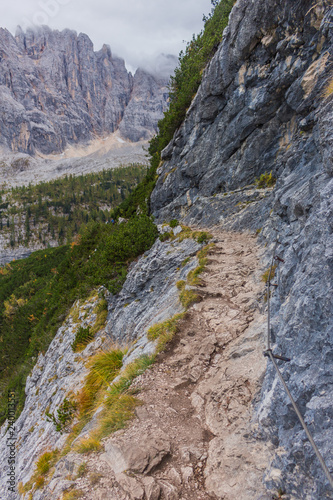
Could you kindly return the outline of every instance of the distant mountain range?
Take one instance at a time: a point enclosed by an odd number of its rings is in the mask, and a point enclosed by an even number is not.
[[[43,26],[36,30],[31,29],[24,33],[19,27],[14,38],[7,29],[0,29],[0,146],[15,152],[21,152],[33,155],[37,153],[48,154],[61,153],[68,144],[85,143],[97,137],[103,137],[118,130],[124,138],[133,141],[150,138],[156,131],[158,121],[162,116],[168,105],[168,78],[149,73],[142,69],[138,69],[133,77],[126,69],[124,61],[112,55],[109,45],[104,45],[101,50],[95,52],[92,42],[87,35],[69,30],[59,31]]]

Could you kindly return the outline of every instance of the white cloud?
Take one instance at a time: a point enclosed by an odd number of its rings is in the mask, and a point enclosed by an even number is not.
[[[97,51],[104,43],[110,44],[112,52],[124,58],[129,67],[134,68],[145,63],[149,59],[154,59],[160,53],[178,55],[180,50],[184,48],[184,40],[189,41],[194,33],[198,33],[203,26],[202,15],[209,13],[211,6],[211,0],[121,0],[58,0],[13,0],[7,3],[1,17],[1,26],[14,33],[17,25],[26,28],[28,24],[48,24],[51,28],[58,29],[70,28],[87,34],[92,40]]]

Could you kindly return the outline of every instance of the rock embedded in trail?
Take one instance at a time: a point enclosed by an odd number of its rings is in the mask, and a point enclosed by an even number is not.
[[[121,438],[114,441],[116,443],[108,442],[105,447],[105,453],[101,458],[106,460],[116,474],[126,471],[137,473],[147,474],[155,467],[169,454],[171,449],[168,437],[164,432],[157,429],[151,433],[141,435],[137,443],[132,442],[122,442]]]

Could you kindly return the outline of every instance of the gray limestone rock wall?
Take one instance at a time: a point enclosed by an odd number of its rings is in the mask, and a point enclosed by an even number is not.
[[[151,138],[151,131],[156,129],[157,122],[163,117],[163,112],[167,111],[169,97],[166,79],[147,74],[145,71],[139,68],[134,75],[133,88],[130,102],[126,108],[121,122],[119,126],[119,130],[124,137],[134,141]]]
[[[165,104],[165,88],[167,79],[157,79],[141,70],[136,78],[127,72],[124,61],[112,55],[109,46],[105,45],[100,51],[94,52],[92,43],[87,35],[69,30],[59,31],[44,26],[34,30],[30,29],[25,33],[18,29],[15,38],[6,30],[0,28],[0,107],[1,111],[0,126],[1,144],[12,150],[32,154],[37,151],[46,154],[62,152],[67,143],[85,142],[93,138],[111,133],[117,130],[127,107],[133,98],[136,104],[132,108],[137,106],[139,101],[145,102],[147,98],[147,87],[154,87],[154,95],[151,111],[149,102],[145,105],[143,114],[146,118],[141,124],[139,138],[151,136],[156,130],[158,120],[162,117]],[[127,120],[127,125],[123,124],[122,128],[124,135],[132,140],[138,140]]]
[[[146,333],[149,327],[184,310],[179,301],[179,291],[176,285],[178,280],[185,279],[188,273],[199,264],[195,254],[203,246],[190,238],[182,241],[176,240],[163,243],[158,239],[150,250],[133,263],[122,290],[119,295],[113,296],[104,290],[109,304],[109,311],[106,326],[97,333],[94,341],[79,353],[74,353],[71,346],[78,328],[93,325],[96,319],[95,309],[100,300],[97,294],[83,302],[76,301],[66,319],[51,343],[45,355],[40,354],[26,384],[26,399],[24,409],[15,424],[16,453],[16,483],[21,482],[26,483],[33,474],[38,457],[46,451],[63,447],[68,433],[61,434],[55,430],[54,424],[48,420],[45,411],[56,415],[57,410],[65,398],[75,393],[83,386],[84,378],[88,371],[86,363],[93,354],[100,348],[104,350],[115,344],[129,349],[123,360],[124,366],[144,354],[152,354],[155,349],[153,342],[148,341]],[[33,496],[34,500],[59,498],[64,490],[70,488],[74,482],[68,479],[69,472],[77,471],[77,463],[69,458],[65,457],[58,462],[55,475],[48,487],[36,491]],[[12,493],[8,490],[7,477],[8,468],[7,427],[6,422],[0,429],[0,499],[15,500],[19,497],[17,493]],[[83,429],[78,439],[86,435],[96,423],[95,419]],[[182,266],[184,259],[189,260]]]
[[[48,420],[45,411],[57,415],[56,410],[71,391],[77,390],[82,387],[84,378],[88,371],[84,364],[102,343],[100,336],[81,353],[72,352],[71,344],[75,338],[76,332],[79,326],[85,327],[93,325],[96,318],[94,310],[100,299],[96,296],[82,304],[75,303],[70,314],[58,331],[45,354],[40,353],[35,365],[26,383],[26,399],[24,409],[15,424],[15,436],[16,454],[15,458],[16,486],[20,480],[25,483],[31,476],[35,469],[34,465],[38,457],[46,451],[63,446],[67,436],[56,431],[53,422]],[[16,500],[19,496],[16,489],[14,493],[9,490],[7,481],[8,466],[7,427],[6,423],[0,428],[0,498],[5,499]],[[78,312],[78,320],[74,319],[73,315],[74,311]]]
[[[333,470],[332,442],[333,396],[332,386],[333,318],[332,298],[333,284],[333,204],[332,151],[333,125],[333,95],[327,89],[332,80],[333,9],[330,1],[304,1],[300,2],[259,0],[255,2],[239,0],[234,7],[220,47],[206,70],[202,84],[189,110],[185,121],[163,153],[163,162],[159,169],[159,178],[151,200],[152,211],[160,222],[179,216],[186,223],[209,227],[218,224],[227,229],[257,231],[261,243],[266,246],[266,266],[270,264],[275,240],[279,238],[277,252],[285,261],[278,266],[275,281],[278,285],[272,296],[272,330],[273,352],[292,358],[289,363],[277,362],[329,468]],[[276,448],[275,456],[264,479],[268,491],[286,491],[284,498],[314,500],[333,497],[333,493],[272,366],[268,366],[256,412],[261,428],[258,438],[270,440]],[[262,173],[272,171],[277,180],[275,188],[259,189],[252,182]]]
[[[314,111],[322,100],[322,92],[332,69],[332,39],[331,10],[327,1],[299,1],[239,0],[234,7],[220,47],[205,71],[202,83],[189,109],[184,122],[162,154],[163,164],[158,171],[160,175],[151,199],[152,212],[162,217],[172,206],[183,205],[181,197],[189,193],[192,197],[197,193],[206,196],[237,189],[250,183],[263,172],[273,171],[273,175],[278,176],[285,167],[286,152],[297,134],[309,133],[314,125]]]

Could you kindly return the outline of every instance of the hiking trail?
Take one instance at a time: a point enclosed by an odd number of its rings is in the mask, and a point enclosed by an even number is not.
[[[101,475],[93,488],[88,477],[78,478],[75,486],[85,492],[84,498],[91,500],[106,499],[121,500],[146,498],[150,500],[165,499],[201,500],[212,498],[247,500],[251,498],[266,498],[261,479],[269,462],[270,452],[267,443],[258,438],[257,425],[252,419],[254,402],[259,392],[266,368],[266,360],[263,356],[267,317],[259,310],[262,303],[264,286],[261,279],[262,271],[259,267],[259,250],[254,236],[249,234],[230,233],[213,230],[214,246],[207,255],[207,265],[194,291],[200,296],[200,301],[191,306],[181,322],[177,333],[165,352],[159,355],[158,362],[136,379],[133,385],[140,391],[139,396],[143,404],[136,409],[136,418],[124,429],[103,440],[106,452],[87,457],[87,470]]]

